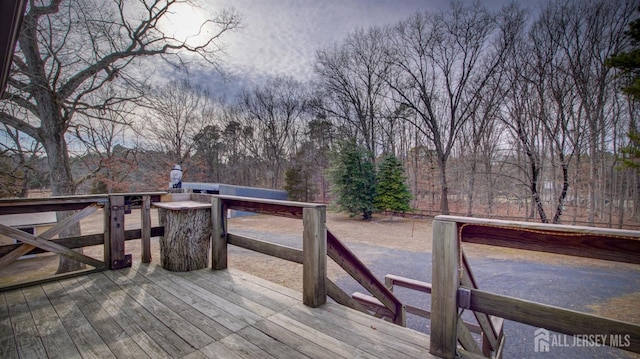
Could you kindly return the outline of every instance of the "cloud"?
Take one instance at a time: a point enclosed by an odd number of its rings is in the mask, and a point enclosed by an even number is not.
[[[231,1],[219,0],[199,0],[203,9],[213,14],[226,8],[232,7],[242,15],[242,29],[223,34],[222,39],[226,53],[220,59],[221,66],[225,73],[224,77],[211,67],[193,66],[188,75],[192,82],[208,87],[217,95],[231,99],[241,88],[259,83],[272,76],[287,75],[304,82],[312,77],[316,51],[321,48],[339,43],[351,32],[359,28],[365,28],[376,25],[386,25],[393,24],[416,13],[428,10],[437,11],[448,8],[450,4],[449,0],[235,0]],[[486,6],[497,9],[508,0],[483,0]],[[180,77],[186,75],[180,72],[169,77]]]
[[[223,62],[223,66],[233,78],[246,77],[257,80],[266,76],[289,75],[304,82],[312,76],[316,50],[341,41],[349,32],[362,27],[391,24],[408,17],[417,11],[443,6],[441,0],[428,2],[423,0],[289,0],[235,0],[231,4],[242,16],[243,28],[235,33],[225,34],[223,40],[226,45],[227,55]],[[206,7],[214,11],[227,7],[230,2],[219,0],[208,0]]]

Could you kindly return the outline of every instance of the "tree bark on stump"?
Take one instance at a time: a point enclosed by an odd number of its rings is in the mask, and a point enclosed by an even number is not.
[[[160,254],[162,267],[168,270],[180,272],[201,269],[208,267],[208,263],[211,229],[211,209],[198,209],[170,210],[158,208],[160,226],[164,226],[164,236],[160,237]]]

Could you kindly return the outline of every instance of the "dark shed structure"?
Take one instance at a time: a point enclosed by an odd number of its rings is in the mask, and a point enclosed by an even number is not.
[[[0,1],[0,98],[4,92],[10,69],[15,45],[19,34],[26,3],[26,0],[11,0],[9,1]]]
[[[196,193],[203,193],[237,196],[269,199],[280,200],[288,200],[287,193],[286,191],[262,188],[251,187],[214,183],[183,182],[182,187],[184,189],[188,189]],[[249,212],[231,210],[230,217],[253,215],[253,213]]]

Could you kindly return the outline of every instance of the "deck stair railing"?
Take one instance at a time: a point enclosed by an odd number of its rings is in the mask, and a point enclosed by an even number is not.
[[[431,317],[430,348],[431,353],[443,358],[466,357],[476,357],[484,352],[474,342],[462,322],[460,315],[461,310],[470,310],[474,312],[493,349],[495,344],[503,341],[496,332],[486,328],[497,328],[494,316],[569,335],[584,335],[597,334],[617,338],[622,336],[626,339],[619,348],[640,354],[640,325],[489,292],[477,289],[477,284],[465,255],[461,248],[461,243],[473,243],[607,260],[628,263],[640,264],[640,232],[632,231],[519,222],[448,216],[437,216],[433,223]],[[621,344],[621,341],[611,340],[604,344]]]
[[[332,259],[385,306],[385,313],[397,324],[404,324],[404,311],[401,303],[394,295],[331,231],[326,228],[326,206],[321,204],[284,201],[220,195],[212,195],[212,208],[213,231],[212,238],[212,269],[223,269],[227,267],[227,244],[233,245],[304,265],[303,266],[303,302],[314,307],[325,303],[327,296],[343,305],[366,312],[366,308],[354,300],[327,277],[326,266],[327,256]],[[299,219],[303,220],[303,250],[252,238],[232,232],[227,226],[226,210],[237,210]]]
[[[504,349],[505,339],[503,328],[504,320],[501,318],[491,316],[478,312],[473,312],[476,322],[463,321],[459,321],[459,325],[465,326],[459,329],[458,343],[464,348],[473,351],[486,357],[490,357],[501,358]],[[427,294],[431,294],[432,288],[431,283],[426,282],[391,274],[385,275],[385,285],[389,290],[393,291],[394,287],[400,287]],[[352,296],[355,300],[380,317],[388,317],[389,313],[381,302],[374,297],[356,291]],[[404,308],[406,313],[429,319],[431,318],[431,311],[427,309],[414,306],[408,304],[404,304]],[[477,285],[474,279],[467,261],[463,254],[463,261],[467,275],[463,279],[467,286],[471,286],[477,289]],[[470,333],[479,335],[481,340],[481,352],[476,350],[477,346],[473,337]]]

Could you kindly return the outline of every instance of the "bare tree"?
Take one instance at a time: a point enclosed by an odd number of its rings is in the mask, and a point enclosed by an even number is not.
[[[613,86],[612,70],[605,65],[606,59],[623,48],[625,41],[624,32],[633,15],[637,2],[625,0],[607,1],[571,1],[553,4],[549,3],[541,15],[539,22],[545,31],[554,32],[558,49],[565,60],[559,70],[568,73],[574,85],[585,126],[589,160],[588,222],[594,224],[598,202],[605,200],[599,194],[599,188],[603,182],[602,165],[611,134],[608,130],[611,126],[611,121],[615,119],[608,110],[612,95],[616,93]]]
[[[138,147],[136,119],[139,118],[130,102],[121,102],[112,106],[111,108],[96,110],[88,109],[77,115],[73,125],[73,136],[84,146],[84,151],[76,156],[78,160],[87,170],[87,174],[82,178],[77,178],[75,182],[79,185],[86,181],[93,181],[92,193],[108,193],[129,191],[127,180],[129,176],[136,168]]]
[[[175,4],[192,2],[184,1],[126,2],[122,1],[106,2],[53,0],[43,5],[31,4],[25,15],[21,33],[18,40],[18,50],[14,57],[13,70],[8,81],[9,87],[3,98],[13,105],[29,110],[29,117],[17,118],[6,112],[0,113],[0,121],[21,131],[42,142],[50,162],[52,191],[54,195],[75,193],[75,184],[71,175],[65,136],[78,109],[94,107],[108,107],[111,102],[87,103],[89,95],[120,76],[124,79],[133,80],[126,72],[134,67],[136,60],[143,57],[160,56],[167,60],[175,59],[181,62],[180,54],[186,52],[197,54],[203,59],[215,64],[219,48],[219,36],[238,25],[238,16],[231,12],[223,12],[203,25],[214,24],[214,33],[196,43],[182,41],[173,37],[159,26],[161,19],[169,13]]]
[[[373,27],[367,30],[358,30],[350,34],[342,44],[319,50],[315,69],[319,79],[319,86],[325,97],[323,109],[327,116],[346,126],[338,126],[349,131],[345,136],[356,138],[364,144],[370,154],[375,157],[378,152],[377,145],[380,141],[379,134],[381,123],[385,118],[389,118],[390,112],[388,108],[389,89],[387,85],[390,66],[387,56],[389,51],[387,29]]]
[[[42,146],[39,142],[34,141],[24,134],[17,130],[7,125],[3,125],[4,129],[0,131],[0,136],[5,137],[5,141],[0,141],[0,158],[2,159],[0,181],[0,197],[16,197],[27,198],[30,186],[35,177],[39,177],[39,172],[37,168],[37,164],[42,154]]]
[[[179,3],[193,4],[191,1],[168,0],[164,1],[109,1],[51,0],[30,3],[24,17],[7,89],[2,98],[11,105],[25,109],[28,114],[24,117],[17,117],[6,111],[0,112],[0,121],[30,136],[43,144],[49,164],[52,195],[67,195],[76,193],[76,186],[71,171],[66,135],[78,110],[83,108],[108,107],[112,102],[90,103],[88,95],[101,88],[106,84],[117,81],[123,83],[136,80],[134,69],[141,58],[158,57],[178,65],[184,64],[181,54],[188,53],[199,55],[200,59],[215,65],[220,48],[220,36],[238,26],[238,17],[234,12],[224,11],[202,24],[201,30],[208,29],[210,35],[194,37],[187,41],[173,37],[171,29],[162,29],[161,21]],[[72,260],[60,264],[59,271],[67,271],[78,268]],[[79,232],[79,227],[70,231]]]
[[[389,83],[395,93],[397,100],[411,108],[418,116],[414,124],[419,131],[423,133],[434,147],[440,172],[441,199],[441,213],[449,213],[447,167],[447,163],[462,127],[472,116],[481,99],[480,95],[504,60],[507,51],[513,44],[512,34],[506,31],[510,26],[503,24],[477,2],[470,6],[465,6],[461,1],[453,2],[449,12],[417,14],[409,19],[400,23],[395,29],[393,54],[394,73]],[[498,19],[503,22],[518,21],[508,17]]]
[[[548,217],[545,211],[541,194],[543,160],[543,128],[538,117],[530,114],[539,112],[539,103],[535,99],[536,91],[532,81],[527,81],[526,72],[526,67],[521,59],[527,55],[525,51],[514,52],[514,60],[510,62],[512,66],[508,74],[509,88],[508,99],[502,120],[509,130],[513,139],[512,145],[516,150],[517,157],[512,159],[513,165],[523,174],[520,180],[526,189],[525,198],[531,198],[533,206],[543,224],[548,222]]]
[[[527,173],[530,193],[542,222],[549,221],[540,192],[542,187],[554,197],[552,223],[559,223],[571,185],[571,164],[576,167],[575,176],[580,177],[580,160],[584,154],[589,159],[588,192],[588,222],[593,224],[597,203],[606,181],[605,167],[606,153],[612,149],[609,142],[615,135],[610,131],[617,127],[616,123],[621,117],[614,110],[615,92],[612,85],[614,78],[604,64],[605,59],[622,46],[622,37],[625,25],[629,20],[628,12],[634,9],[630,2],[620,0],[611,2],[595,1],[572,1],[560,3],[548,3],[532,26],[528,39],[522,41],[524,50],[513,60],[512,75],[513,106],[519,106],[519,110],[507,119],[528,160]],[[522,121],[519,113],[522,108],[526,110],[524,121],[535,123],[538,129],[534,129]],[[577,205],[581,197],[577,187],[572,196]]]
[[[302,85],[291,78],[285,77],[277,77],[260,86],[245,90],[240,96],[238,105],[244,112],[245,127],[253,128],[255,136],[248,142],[250,150],[254,156],[264,161],[266,165],[265,170],[271,188],[281,188],[285,167],[285,161],[295,153],[297,132],[300,126],[307,107],[307,96]]]
[[[482,98],[477,109],[461,130],[461,140],[458,145],[460,149],[459,154],[469,163],[465,168],[465,177],[467,177],[467,216],[473,216],[476,197],[476,192],[485,194],[488,214],[492,214],[493,202],[496,175],[493,172],[493,163],[497,155],[502,138],[502,131],[503,127],[499,121],[500,110],[507,91],[503,85],[506,76],[496,76],[489,86],[487,86],[480,97]],[[479,175],[485,182],[478,191]]]
[[[184,164],[194,153],[198,144],[197,137],[207,126],[213,123],[215,105],[211,93],[199,86],[190,84],[187,80],[177,82],[172,82],[153,88],[145,101],[146,107],[151,111],[145,116],[149,125],[145,130],[149,134],[148,139],[150,146],[160,152],[168,154],[167,164]]]

